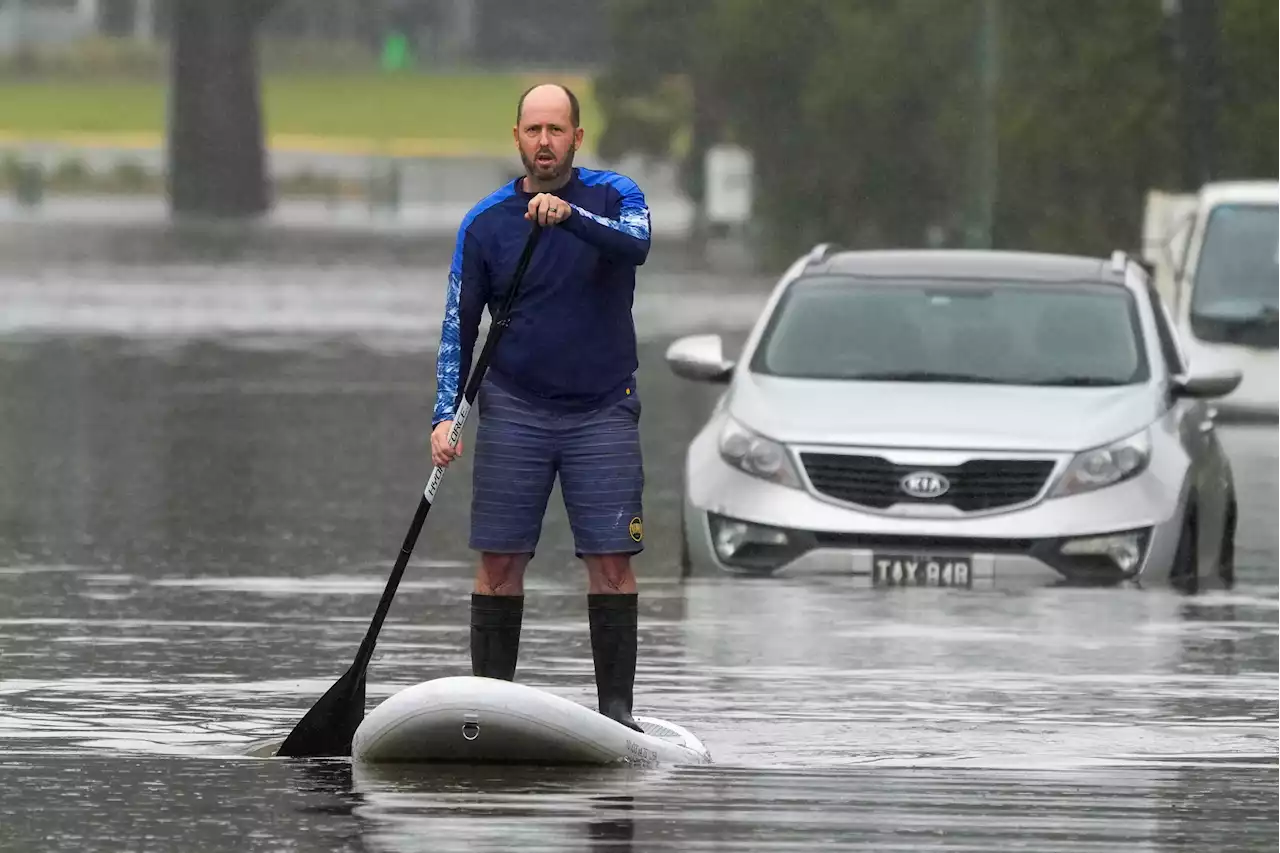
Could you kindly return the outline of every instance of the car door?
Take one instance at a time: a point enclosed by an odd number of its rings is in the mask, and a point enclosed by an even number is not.
[[[1228,493],[1229,471],[1225,455],[1216,434],[1215,411],[1206,401],[1179,398],[1171,401],[1169,416],[1173,418],[1181,443],[1191,462],[1189,477],[1194,487],[1199,561],[1201,565],[1214,565],[1226,518],[1226,497]],[[1148,280],[1148,295],[1151,300],[1165,368],[1171,377],[1185,374],[1189,366],[1177,339],[1168,309]]]

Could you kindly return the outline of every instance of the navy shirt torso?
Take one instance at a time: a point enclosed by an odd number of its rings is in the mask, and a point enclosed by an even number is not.
[[[549,410],[583,410],[606,403],[629,383],[638,367],[636,337],[632,312],[637,267],[645,262],[650,244],[650,215],[642,192],[632,180],[615,172],[578,168],[565,186],[550,192],[573,206],[573,213],[562,223],[544,228],[513,305],[510,324],[494,351],[487,376],[508,391]],[[460,226],[451,267],[437,368],[437,394],[432,425],[453,417],[471,364],[481,316],[487,306],[491,317],[500,307],[533,224],[524,217],[533,194],[524,191],[518,178],[494,192],[473,207]]]

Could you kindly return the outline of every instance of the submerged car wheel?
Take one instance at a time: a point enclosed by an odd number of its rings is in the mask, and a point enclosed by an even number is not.
[[[1198,540],[1196,520],[1196,511],[1193,505],[1187,509],[1170,573],[1170,585],[1182,592],[1193,594],[1198,591],[1198,564],[1197,556]]]
[[[683,580],[692,577],[692,567],[688,545],[687,528],[684,512],[681,512],[680,535],[680,575]]]
[[[1235,582],[1235,538],[1237,523],[1237,505],[1233,496],[1228,506],[1224,527],[1223,536],[1219,551],[1218,564],[1218,575],[1225,587],[1229,589],[1233,587]]]

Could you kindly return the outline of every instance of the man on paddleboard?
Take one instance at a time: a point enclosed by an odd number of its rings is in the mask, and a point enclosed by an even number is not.
[[[639,432],[641,408],[636,381],[638,362],[632,307],[636,268],[645,262],[650,246],[650,215],[643,193],[633,180],[617,173],[573,166],[574,155],[583,141],[578,100],[565,86],[546,84],[533,87],[519,99],[514,138],[527,174],[497,189],[472,208],[461,223],[451,266],[437,367],[437,390],[431,443],[433,463],[445,466],[464,449],[450,446],[448,437],[470,366],[483,309],[500,305],[533,221],[545,228],[527,269],[507,328],[478,393],[470,546],[481,554],[471,601],[471,654],[474,675],[514,680],[523,610],[523,574],[536,548],[553,483],[558,476],[578,556],[588,568],[588,614],[600,712],[640,732],[631,712],[637,645],[637,586],[630,558],[643,550],[643,469]]]

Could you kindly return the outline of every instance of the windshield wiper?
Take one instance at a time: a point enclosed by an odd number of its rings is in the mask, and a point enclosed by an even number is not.
[[[1274,307],[1266,306],[1251,314],[1236,317],[1208,315],[1211,319],[1225,324],[1254,327],[1275,325],[1280,319],[1280,312]]]
[[[1123,381],[1109,378],[1093,376],[1068,376],[1049,377],[1030,383],[1039,386],[1066,387],[1115,387],[1127,384]]]
[[[856,374],[849,378],[856,381],[891,381],[914,382],[942,382],[996,384],[1003,382],[998,378],[967,374],[927,371],[887,371],[883,372]]]
[[[1222,314],[1210,312],[1194,312],[1195,317],[1213,322],[1236,326],[1260,326],[1273,325],[1280,321],[1280,307],[1269,305],[1261,305],[1253,313],[1239,314]]]
[[[1280,308],[1266,303],[1247,313],[1225,313],[1193,311],[1190,318],[1192,332],[1205,341],[1254,347],[1274,348],[1277,334],[1280,330]]]

